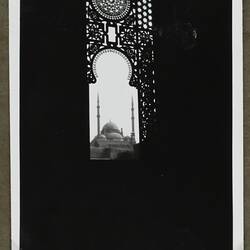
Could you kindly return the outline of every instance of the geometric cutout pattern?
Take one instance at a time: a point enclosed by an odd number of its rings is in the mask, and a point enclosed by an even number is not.
[[[153,41],[154,41],[152,13],[152,5],[151,0],[86,0],[86,17],[87,23],[86,27],[87,65],[87,80],[88,84],[92,84],[96,82],[97,75],[96,68],[96,62],[98,58],[102,53],[113,52],[120,54],[127,62],[130,70],[129,75],[129,83],[132,87],[136,87],[138,91],[139,105],[140,140],[145,141],[149,135],[151,127],[155,122],[156,106],[155,93],[154,56]]]

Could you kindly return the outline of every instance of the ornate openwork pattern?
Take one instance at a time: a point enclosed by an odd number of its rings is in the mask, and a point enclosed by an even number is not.
[[[123,18],[128,12],[130,8],[130,0],[92,0],[93,4],[95,8],[98,12],[99,14],[108,19],[115,20],[117,20]]]
[[[152,5],[151,0],[139,0],[137,4],[138,20],[138,24],[140,28],[145,29],[152,29],[153,24],[152,21]]]
[[[140,136],[140,138],[143,142],[147,137],[151,128],[155,121],[156,106],[155,93],[154,64],[153,38],[152,23],[152,7],[151,0],[86,0],[86,14],[87,24],[86,28],[87,48],[87,80],[89,84],[96,82],[97,73],[96,70],[96,61],[102,53],[111,52],[118,53],[125,58],[128,63],[130,69],[129,80],[129,84],[138,89],[139,99]]]

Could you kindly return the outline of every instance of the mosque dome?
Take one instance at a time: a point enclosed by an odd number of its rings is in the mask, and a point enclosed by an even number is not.
[[[111,140],[116,140],[120,141],[123,140],[123,136],[122,136],[121,132],[116,124],[110,121],[111,122],[106,123],[103,127],[101,133],[101,135],[105,136],[106,139]]]
[[[106,136],[104,134],[100,134],[98,137],[98,139],[106,140]]]
[[[117,133],[108,133],[107,135],[106,133],[106,138],[110,140],[122,140],[123,138],[121,134]]]
[[[107,134],[112,133],[118,133],[120,136],[120,131],[117,125],[114,123],[110,121],[111,122],[106,123],[103,127],[101,133],[102,134],[103,134],[107,136]]]

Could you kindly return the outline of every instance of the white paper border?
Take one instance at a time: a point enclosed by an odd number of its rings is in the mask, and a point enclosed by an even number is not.
[[[244,250],[244,182],[244,175],[243,136],[243,8],[241,0],[233,0],[233,59],[233,118],[233,143],[232,147],[233,151],[233,250]]]
[[[243,216],[244,212],[243,203],[244,200],[243,195],[243,172],[243,162],[244,164],[243,155],[243,43],[242,34],[243,30],[242,26],[243,22],[242,4],[242,0],[233,0],[233,146],[232,144],[233,150],[233,250],[240,250],[244,249],[244,221]],[[19,149],[20,138],[19,131],[20,127],[19,123],[20,93],[19,87],[20,65],[19,61],[20,49],[19,45],[20,37],[20,0],[9,0],[9,57],[10,79],[10,130],[11,162],[11,229],[12,250],[20,250],[20,164],[20,147]]]
[[[19,145],[20,141],[20,135],[19,131],[20,127],[19,111],[20,105],[20,92],[19,88],[20,74],[20,47],[19,43],[20,39],[20,0],[9,0],[9,75],[10,83],[9,87],[10,105],[10,158],[11,170],[10,168],[11,176],[11,250],[20,250],[20,149]]]

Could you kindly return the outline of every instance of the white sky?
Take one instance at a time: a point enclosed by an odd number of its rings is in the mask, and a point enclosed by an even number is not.
[[[124,136],[131,134],[132,127],[131,116],[131,99],[134,98],[135,132],[136,141],[139,142],[139,133],[138,110],[138,104],[137,89],[130,86],[128,80],[129,68],[124,58],[118,54],[112,52],[101,54],[97,61],[96,70],[98,75],[97,82],[94,84],[90,85],[90,92],[89,90],[90,98],[90,140],[92,140],[97,133],[97,117],[96,119],[97,111],[96,107],[97,105],[97,98],[98,92],[100,99],[100,130],[110,120],[116,124],[119,128],[123,128]]]

